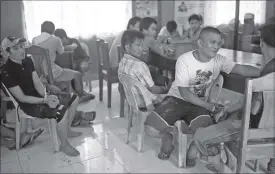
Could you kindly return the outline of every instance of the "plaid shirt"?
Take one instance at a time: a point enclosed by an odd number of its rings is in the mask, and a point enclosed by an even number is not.
[[[123,58],[122,59],[119,64],[118,73],[125,74],[126,74],[139,81],[143,84],[146,88],[154,86],[154,82],[151,76],[148,66],[143,62],[128,54],[124,54]],[[145,107],[146,105],[142,95],[140,94],[139,94],[138,90],[136,90],[134,91],[138,104],[139,107]],[[157,97],[155,94],[150,93],[151,95],[145,97],[150,97],[151,101],[154,103]]]

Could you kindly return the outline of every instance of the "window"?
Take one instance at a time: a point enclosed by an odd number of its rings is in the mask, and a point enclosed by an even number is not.
[[[55,25],[56,28],[63,28],[67,33],[70,37],[77,37],[88,38],[95,35],[106,35],[115,34],[125,29],[128,21],[132,14],[131,9],[131,1],[23,1],[24,5],[26,24],[28,39],[31,40],[36,36],[40,34],[41,30],[41,24],[45,21],[52,21]]]

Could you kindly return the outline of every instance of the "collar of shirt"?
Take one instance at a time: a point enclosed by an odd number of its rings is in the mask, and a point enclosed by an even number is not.
[[[38,44],[48,39],[51,35],[49,33],[43,32],[39,35],[39,36],[34,39],[34,43],[37,44]]]
[[[129,54],[124,54],[124,58],[136,60],[135,61],[143,62],[142,61]]]

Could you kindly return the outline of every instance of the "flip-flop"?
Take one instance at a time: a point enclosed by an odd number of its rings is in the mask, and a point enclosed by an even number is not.
[[[31,144],[37,137],[41,135],[44,130],[45,129],[39,129],[38,134],[34,135],[37,131],[33,132],[33,133],[30,139],[24,144],[20,145],[20,148],[23,148]],[[11,150],[15,150],[16,148],[16,146],[13,147],[8,149]]]
[[[164,152],[163,149],[161,149],[159,155],[158,153],[158,158],[162,160],[168,160],[169,159],[171,154],[175,147],[173,146],[175,145],[172,145],[172,149],[168,152]]]
[[[90,112],[87,112],[81,115],[81,119],[87,121],[89,121],[90,122],[95,120],[96,116],[96,112],[94,111]],[[93,118],[89,119],[87,118],[91,116],[91,117]],[[90,115],[88,117],[88,114],[92,114]]]

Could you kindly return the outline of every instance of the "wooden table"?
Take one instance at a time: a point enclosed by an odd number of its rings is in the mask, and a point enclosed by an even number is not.
[[[259,68],[261,68],[263,62],[263,56],[259,54],[233,50],[221,48],[218,53],[239,64],[246,65],[250,65]],[[150,59],[148,64],[155,66],[161,69],[172,71],[174,75],[175,70],[175,66],[177,58],[172,55],[168,56],[161,56],[155,53],[151,52],[150,55]],[[227,74],[222,72],[222,74],[224,78],[224,88],[232,90],[240,93],[244,93],[245,85],[245,78],[247,78],[237,74]]]

